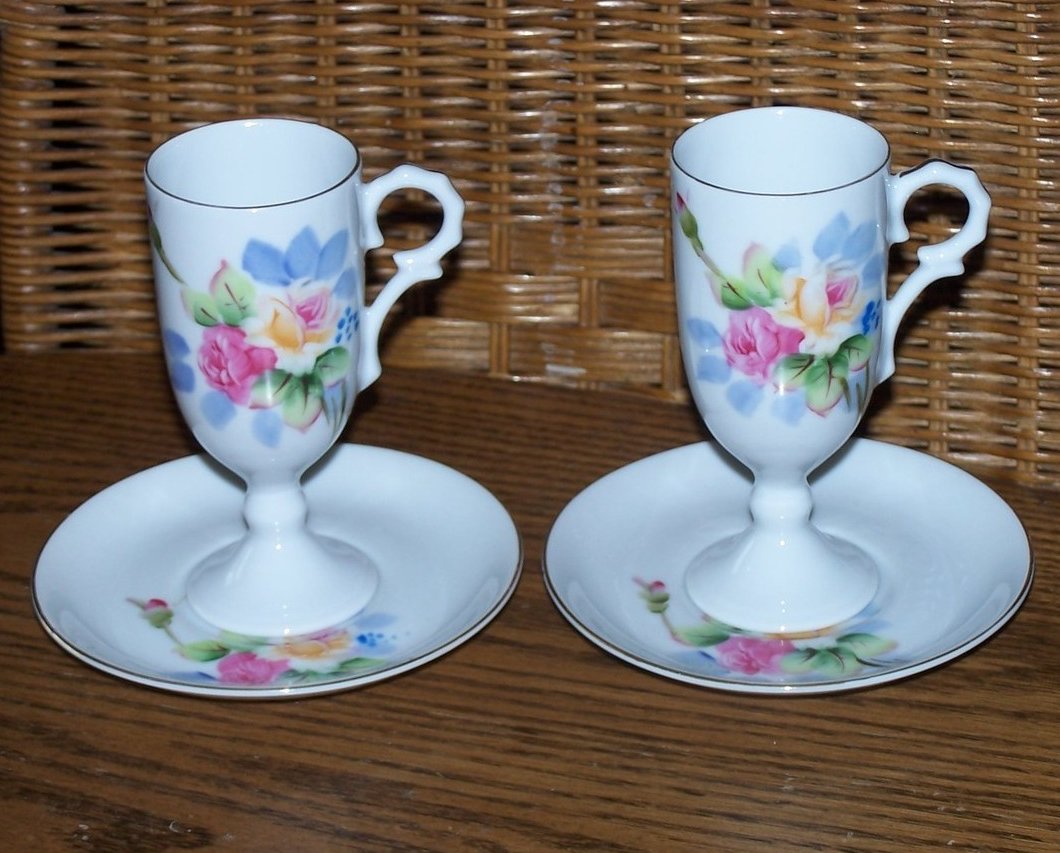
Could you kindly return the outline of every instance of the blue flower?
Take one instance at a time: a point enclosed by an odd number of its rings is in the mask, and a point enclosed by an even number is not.
[[[336,297],[349,298],[353,296],[356,290],[357,278],[352,267],[344,270],[338,278],[333,288],[333,292]]]
[[[862,333],[867,335],[874,331],[879,326],[881,318],[880,305],[880,300],[870,300],[866,306],[859,321]]]
[[[359,312],[355,312],[351,307],[347,306],[344,311],[337,324],[337,330],[334,339],[334,344],[341,344],[350,340],[353,334],[359,327]]]
[[[807,410],[807,406],[804,394],[800,392],[788,392],[777,396],[772,404],[771,411],[780,420],[793,425],[799,422]]]
[[[725,383],[731,378],[731,367],[725,359],[717,356],[705,355],[699,358],[696,363],[696,378],[700,380],[715,383]]]
[[[780,270],[797,269],[801,268],[801,255],[798,246],[795,242],[790,242],[777,251],[773,259],[773,263],[776,268]]]
[[[867,222],[853,229],[846,213],[839,212],[822,230],[814,242],[813,247],[814,254],[822,261],[832,258],[837,258],[855,264],[860,263],[866,259],[876,246],[879,230],[875,222]]]
[[[866,222],[852,231],[844,241],[841,252],[842,258],[853,263],[858,263],[867,257],[875,247],[879,230],[875,222]]]
[[[357,618],[355,623],[358,628],[362,629],[376,629],[389,626],[395,623],[397,619],[392,613],[376,613],[366,614]]]
[[[825,260],[839,254],[850,233],[850,222],[845,213],[839,212],[820,232],[813,244],[813,250],[818,259]]]
[[[714,324],[707,320],[693,316],[687,321],[686,326],[692,340],[700,347],[705,350],[710,350],[723,345],[723,337]]]
[[[170,368],[170,380],[175,390],[182,392],[190,392],[194,390],[195,382],[195,371],[191,366],[183,362],[173,362]]]
[[[177,392],[190,392],[194,390],[195,384],[195,370],[184,361],[191,353],[191,349],[185,338],[175,330],[165,327],[162,331],[163,346],[169,365],[169,372],[171,383]]]
[[[190,347],[184,337],[178,332],[170,328],[164,328],[162,333],[164,349],[169,356],[175,360],[179,360],[187,357],[191,351]]]
[[[265,447],[274,448],[279,445],[283,432],[283,420],[275,411],[268,409],[263,409],[256,412],[251,423],[251,432]]]
[[[217,429],[223,428],[236,414],[235,406],[226,394],[220,391],[212,390],[201,397],[200,406],[201,410],[208,423]]]
[[[743,415],[751,415],[760,403],[764,393],[762,387],[751,381],[739,381],[731,384],[726,390],[726,396],[732,406]]]
[[[392,652],[395,648],[395,636],[386,634],[378,631],[365,631],[356,635],[355,639],[359,646],[366,651],[370,651],[374,656],[384,655]]]
[[[311,228],[307,227],[297,233],[285,249],[257,239],[248,240],[241,262],[243,269],[258,281],[281,286],[288,286],[299,279],[326,280],[339,274],[345,262],[349,240],[348,231],[340,230],[322,246]]]

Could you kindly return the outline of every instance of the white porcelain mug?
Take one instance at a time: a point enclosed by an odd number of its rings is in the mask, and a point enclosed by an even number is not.
[[[891,174],[887,140],[869,125],[838,113],[804,108],[778,107],[735,111],[693,125],[676,140],[671,157],[676,291],[682,351],[693,399],[715,439],[755,473],[748,530],[703,552],[690,569],[685,582],[695,603],[713,617],[746,629],[786,632],[820,628],[853,615],[871,599],[878,579],[871,559],[849,544],[824,536],[811,524],[812,500],[806,476],[848,440],[863,415],[874,387],[894,373],[894,337],[905,310],[931,281],[963,272],[963,256],[985,238],[990,199],[973,171],[933,160],[903,174]],[[903,218],[906,202],[915,191],[933,183],[958,188],[968,200],[968,219],[952,238],[918,249],[920,265],[889,300],[886,293],[887,250],[909,237]]]
[[[205,620],[237,633],[272,636],[305,633],[340,622],[362,608],[376,587],[377,577],[365,556],[311,534],[306,527],[306,504],[300,488],[300,475],[332,445],[345,425],[358,392],[379,377],[378,334],[386,313],[409,285],[441,275],[440,257],[460,242],[463,202],[445,176],[406,164],[365,184],[358,149],[340,133],[307,122],[266,118],[210,124],[171,138],[150,155],[145,171],[158,307],[171,379],[181,409],[196,438],[211,455],[247,482],[247,536],[233,547],[207,558],[188,581],[188,600]],[[437,198],[445,215],[438,233],[422,247],[394,254],[397,272],[369,307],[364,302],[364,255],[383,243],[376,212],[384,196],[403,188],[423,189]]]

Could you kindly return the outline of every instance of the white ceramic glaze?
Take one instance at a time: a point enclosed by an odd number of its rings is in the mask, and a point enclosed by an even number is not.
[[[441,275],[440,258],[460,242],[463,203],[445,176],[407,165],[364,184],[358,150],[342,135],[311,123],[277,119],[252,119],[206,125],[173,138],[152,153],[145,170],[159,312],[171,378],[183,414],[204,449],[248,483],[243,514],[248,533],[226,550],[205,556],[189,580],[188,600],[203,619],[225,629],[246,634],[302,634],[345,620],[368,604],[379,585],[378,567],[363,555],[309,531],[299,478],[334,442],[347,421],[357,393],[379,376],[378,333],[386,313],[408,286]],[[364,253],[384,242],[377,223],[378,205],[387,194],[405,188],[423,189],[438,198],[445,216],[437,234],[421,248],[395,253],[397,272],[370,306],[364,304]]]
[[[876,593],[880,568],[859,548],[822,533],[811,519],[813,508],[805,478],[849,438],[864,412],[874,387],[894,371],[894,334],[907,307],[931,281],[963,271],[962,256],[984,238],[990,202],[972,171],[936,161],[901,175],[890,174],[888,144],[876,130],[852,118],[825,111],[783,107],[732,112],[693,126],[678,138],[672,152],[675,278],[682,350],[693,398],[713,436],[754,472],[756,486],[749,499],[752,523],[692,558],[685,581],[690,597],[722,621],[755,631],[798,632],[832,624],[858,613]],[[964,193],[970,206],[967,221],[951,239],[919,250],[920,265],[889,301],[885,295],[888,248],[908,237],[902,214],[911,193],[928,184],[949,184]],[[876,482],[869,476],[858,488],[873,491]]]
[[[343,622],[301,637],[255,637],[221,631],[199,619],[184,599],[189,570],[200,558],[241,538],[242,484],[203,457],[188,457],[143,471],[97,494],[69,516],[55,532],[42,552],[33,580],[34,602],[43,625],[62,647],[96,668],[131,681],[169,691],[227,698],[284,698],[343,690],[385,679],[422,665],[471,638],[497,614],[514,590],[522,561],[518,534],[507,512],[489,492],[467,477],[437,463],[403,453],[368,446],[340,445],[306,476],[305,487],[313,531],[357,551],[380,567],[380,586],[368,608]]]
[[[544,564],[547,587],[563,615],[588,639],[618,657],[648,671],[680,681],[739,692],[825,693],[885,683],[939,666],[982,643],[1010,620],[1029,591],[1033,572],[1028,539],[1017,517],[996,493],[960,469],[921,453],[859,438],[851,442],[811,477],[816,522],[823,533],[854,544],[879,566],[878,590],[863,610],[840,623],[797,635],[750,631],[713,620],[688,594],[683,579],[689,562],[710,543],[745,528],[752,481],[748,471],[713,443],[694,444],[651,456],[609,474],[577,495],[559,515],[546,541]]]

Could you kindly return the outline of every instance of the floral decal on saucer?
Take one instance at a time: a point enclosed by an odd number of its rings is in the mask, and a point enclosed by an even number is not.
[[[396,635],[385,630],[394,618],[381,613],[358,617],[349,624],[313,634],[279,640],[270,640],[223,631],[207,637],[191,640],[181,639],[174,624],[179,617],[174,606],[159,597],[145,600],[129,598],[129,602],[138,608],[141,616],[150,626],[163,632],[173,644],[173,651],[179,658],[198,666],[193,672],[173,672],[173,677],[182,680],[204,681],[234,686],[259,687],[293,686],[348,678],[382,668],[387,664],[386,655],[393,651]]]
[[[323,416],[337,433],[352,397],[347,384],[351,364],[350,343],[359,325],[359,314],[352,305],[357,287],[354,269],[346,264],[350,235],[343,229],[322,242],[310,227],[304,228],[284,247],[253,239],[247,242],[238,265],[223,259],[204,291],[188,286],[166,254],[158,230],[152,226],[152,242],[161,262],[182,288],[182,300],[188,316],[204,330],[195,351],[178,329],[166,328],[162,334],[175,390],[192,393],[200,376],[208,389],[199,402],[205,419],[219,430],[232,420],[240,407],[256,410],[252,432],[265,446],[278,446],[285,426],[305,431]]]
[[[795,424],[807,410],[824,417],[842,401],[861,412],[867,404],[873,384],[875,334],[881,320],[881,300],[867,295],[882,293],[885,265],[875,221],[855,225],[841,212],[814,238],[808,258],[794,240],[774,251],[754,242],[745,248],[741,272],[723,271],[708,255],[699,235],[699,225],[684,197],[676,193],[675,208],[679,228],[707,270],[707,277],[718,304],[727,311],[727,325],[722,329],[703,317],[688,318],[686,330],[700,351],[694,371],[697,380],[725,385],[728,402],[738,411],[750,415],[764,399],[766,388],[774,388],[773,414]]]
[[[881,659],[897,647],[897,642],[868,630],[874,627],[864,616],[858,624],[848,624],[816,632],[794,635],[767,634],[744,631],[704,615],[697,625],[675,626],[668,613],[671,597],[664,582],[634,579],[650,613],[658,615],[673,641],[685,648],[692,649],[720,675],[760,677],[764,680],[785,680],[792,677],[815,678],[847,678],[869,668],[893,666],[895,661]]]

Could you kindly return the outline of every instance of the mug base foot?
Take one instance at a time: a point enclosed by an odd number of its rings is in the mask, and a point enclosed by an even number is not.
[[[311,634],[341,623],[360,612],[369,603],[379,585],[379,573],[371,558],[353,546],[335,539],[304,531],[280,541],[251,535],[209,556],[191,571],[186,588],[187,600],[198,616],[221,630],[254,637],[281,638]]]
[[[793,528],[778,529],[764,525],[752,525],[747,530],[709,546],[695,557],[685,573],[685,586],[693,603],[708,616],[742,630],[773,634],[794,634],[817,631],[843,622],[860,613],[872,600],[879,586],[879,570],[874,560],[854,543],[823,533],[809,523]]]

